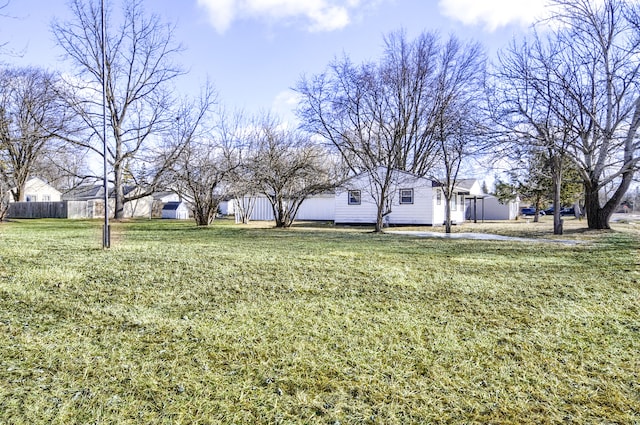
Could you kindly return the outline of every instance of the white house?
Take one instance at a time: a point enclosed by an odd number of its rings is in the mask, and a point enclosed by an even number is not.
[[[474,211],[470,202],[467,208],[467,218],[471,220],[515,220],[519,213],[519,198],[503,203],[501,203],[494,195],[488,195],[483,198],[474,213]]]
[[[385,217],[385,223],[392,225],[442,225],[445,220],[445,202],[443,190],[437,182],[400,171],[393,171],[390,205],[391,213]],[[375,223],[377,214],[376,191],[368,174],[361,174],[351,179],[342,189],[336,192],[335,211],[335,216],[334,220],[336,224],[370,224]],[[453,223],[459,224],[465,221],[463,189],[456,190],[451,200],[451,219]]]
[[[323,221],[332,221],[338,224],[372,224],[376,223],[377,207],[374,186],[368,174],[361,174],[354,177],[333,193],[328,193],[312,196],[304,200],[296,216],[296,220]],[[445,200],[442,185],[433,180],[416,176],[410,173],[397,170],[393,172],[390,204],[391,212],[385,218],[385,223],[391,225],[418,225],[441,226],[445,220]],[[468,216],[466,203],[467,199],[480,203],[486,196],[476,180],[462,180],[456,185],[451,201],[451,219],[454,224],[462,224]],[[273,210],[267,198],[263,194],[253,198],[254,202],[250,220],[259,221],[274,221]]]
[[[178,201],[173,202],[168,202],[163,206],[161,215],[163,219],[175,219],[184,220],[189,219],[189,210],[187,206],[184,202]]]
[[[457,186],[465,190],[466,206],[466,219],[475,221],[482,220],[515,220],[519,212],[519,198],[503,203],[501,203],[495,196],[485,193],[482,189],[480,183],[477,179],[464,179],[457,182]]]
[[[40,178],[34,177],[26,181],[24,190],[26,202],[57,202],[61,201],[62,193]],[[13,202],[12,196],[9,202]]]

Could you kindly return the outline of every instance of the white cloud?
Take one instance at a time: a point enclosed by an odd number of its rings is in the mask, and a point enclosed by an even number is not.
[[[440,9],[444,15],[462,22],[469,25],[484,24],[488,29],[492,31],[498,28],[514,23],[524,25],[528,25],[544,15],[546,6],[549,2],[546,0],[439,0],[439,5]]]
[[[279,117],[290,126],[295,127],[298,125],[298,120],[295,114],[295,111],[301,98],[300,94],[290,89],[288,89],[277,94],[274,99],[271,106],[271,111],[275,113]]]
[[[218,32],[222,33],[226,31],[229,27],[234,18],[235,12],[235,0],[197,0],[199,5],[208,10],[209,18],[211,23]]]
[[[218,32],[223,33],[230,27],[235,20],[248,18],[283,22],[302,21],[308,31],[332,31],[346,27],[351,21],[351,13],[361,6],[362,0],[196,0],[208,13],[210,22]]]

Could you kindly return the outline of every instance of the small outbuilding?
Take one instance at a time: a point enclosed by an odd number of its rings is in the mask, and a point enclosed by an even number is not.
[[[161,215],[162,219],[173,219],[184,220],[189,219],[189,210],[185,203],[181,201],[177,201],[175,202],[168,202],[163,206]]]

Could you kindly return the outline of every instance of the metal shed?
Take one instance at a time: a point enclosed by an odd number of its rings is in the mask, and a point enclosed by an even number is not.
[[[163,206],[162,211],[161,217],[164,219],[176,219],[185,220],[189,218],[189,210],[185,203],[180,201],[175,202],[168,202]]]

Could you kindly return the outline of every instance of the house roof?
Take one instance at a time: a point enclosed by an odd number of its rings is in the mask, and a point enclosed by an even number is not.
[[[62,196],[63,200],[81,200],[104,199],[104,185],[88,185],[80,185],[67,191]],[[134,186],[125,186],[123,189],[124,194],[127,195],[137,188]],[[114,198],[114,191],[112,187],[109,191],[109,198]]]
[[[391,168],[390,171],[392,173],[393,179],[396,182],[405,180],[414,182],[417,181],[422,181],[424,185],[428,185],[432,186],[434,183],[432,179],[425,177],[421,177],[410,172],[400,170],[395,168]],[[362,178],[365,178],[372,173],[369,171],[363,171],[349,178],[348,181],[353,181],[358,180]],[[387,167],[383,166],[377,166],[376,171],[379,175],[382,173],[386,173]]]
[[[178,209],[181,205],[184,205],[184,203],[180,201],[176,201],[178,202],[168,202],[163,206],[162,210],[165,211],[174,211]]]
[[[482,198],[488,196],[488,194],[484,193],[478,180],[476,179],[460,179],[455,182],[455,187],[463,192],[464,195],[468,196],[472,196],[478,198]]]
[[[455,181],[454,191],[463,195],[468,195],[480,198],[487,196],[482,190],[477,179],[461,179]],[[395,177],[396,183],[404,179],[408,179],[408,181],[419,181],[423,182],[423,185],[428,185],[432,187],[444,187],[443,183],[428,177],[422,177],[415,174],[397,169],[391,169],[391,171]],[[355,180],[367,175],[367,172],[363,172],[353,176],[350,180]],[[378,173],[386,171],[386,167],[381,166],[377,168]]]
[[[38,177],[31,177],[26,181],[25,190],[35,190],[40,191],[45,190],[51,192],[55,192],[60,193],[60,191],[54,187],[44,180]],[[15,191],[15,188],[11,189]]]
[[[101,185],[81,185],[71,189],[63,194],[63,200],[79,200],[100,199],[104,198],[104,187]]]

